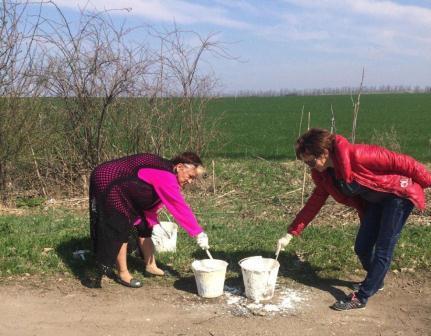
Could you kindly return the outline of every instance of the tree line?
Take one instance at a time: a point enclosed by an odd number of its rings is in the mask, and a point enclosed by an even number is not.
[[[334,95],[346,95],[357,94],[358,88],[356,87],[345,86],[347,87],[333,87],[323,88],[301,89],[294,89],[266,90],[240,90],[235,92],[225,93],[224,95],[232,97],[250,97],[254,96],[259,97],[271,97],[294,96],[311,96]],[[422,87],[417,85],[416,86],[404,85],[383,85],[379,86],[362,86],[362,93],[367,94],[403,93],[431,93],[431,86],[426,86]]]

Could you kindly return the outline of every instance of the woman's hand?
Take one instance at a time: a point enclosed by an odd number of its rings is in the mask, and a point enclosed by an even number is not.
[[[209,243],[207,234],[204,232],[200,232],[196,237],[196,239],[198,246],[204,250],[208,250],[209,248]]]
[[[290,242],[293,237],[293,235],[288,233],[286,235],[279,239],[277,243],[276,252],[275,254],[278,256],[280,252],[284,250]]]

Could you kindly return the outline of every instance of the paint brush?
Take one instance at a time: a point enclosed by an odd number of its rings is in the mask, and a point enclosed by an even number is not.
[[[207,254],[210,259],[214,259],[213,258],[211,254],[207,248],[206,250],[205,250]]]

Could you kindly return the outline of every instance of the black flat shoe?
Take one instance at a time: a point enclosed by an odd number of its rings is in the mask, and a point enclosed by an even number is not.
[[[129,283],[123,280],[119,277],[117,277],[116,281],[121,284],[127,287],[134,288],[139,288],[143,286],[142,282],[140,280],[132,278]]]

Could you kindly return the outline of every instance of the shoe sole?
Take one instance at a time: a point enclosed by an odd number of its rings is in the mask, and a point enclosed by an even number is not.
[[[345,309],[337,308],[333,306],[331,306],[329,307],[336,311],[344,311],[355,310],[359,310],[367,308],[365,306],[363,307],[354,308],[350,309]]]
[[[140,281],[138,281],[138,284],[134,284],[134,286],[131,282],[127,282],[118,277],[114,280],[118,283],[126,287],[131,288],[138,289],[136,288],[141,288],[143,285],[144,284]],[[134,280],[133,278],[131,281]]]
[[[164,274],[157,274],[151,273],[147,271],[145,271],[144,276],[147,277],[163,277],[166,275]]]
[[[353,291],[358,291],[360,287],[359,285],[357,286],[353,285],[355,286],[352,286],[351,289],[355,290]],[[384,286],[380,288],[379,287],[378,291],[383,291],[385,288],[385,286]]]

